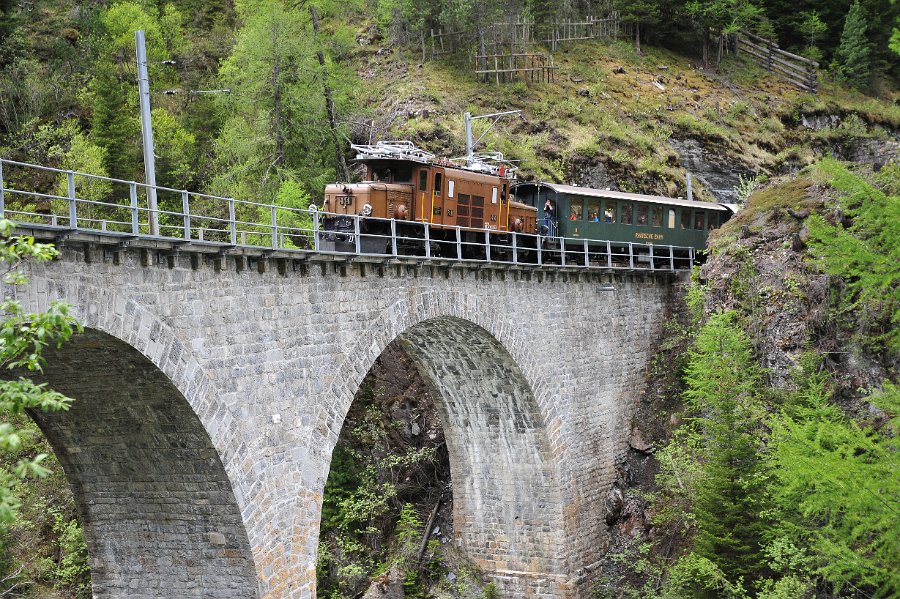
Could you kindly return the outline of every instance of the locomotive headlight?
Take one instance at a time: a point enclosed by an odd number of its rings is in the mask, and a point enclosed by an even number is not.
[[[363,207],[362,211],[362,215],[366,217],[368,217],[372,215],[373,209],[371,205],[367,202]]]

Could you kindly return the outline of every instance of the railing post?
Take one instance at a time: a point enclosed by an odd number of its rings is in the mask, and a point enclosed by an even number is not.
[[[485,256],[486,262],[491,262],[490,241],[490,234],[489,230],[485,230]]]
[[[4,190],[3,167],[3,162],[4,161],[0,160],[0,218],[4,218],[5,206]]]
[[[396,257],[398,255],[397,248],[397,240],[396,219],[392,218],[390,222],[391,236],[391,244],[392,256]]]
[[[629,254],[629,267],[632,271],[634,268],[634,260],[633,245],[630,241],[628,244]]]
[[[272,244],[272,249],[278,249],[278,238],[277,215],[277,208],[274,204],[270,207],[271,213]]]
[[[586,268],[589,267],[589,261],[588,244],[587,239],[583,239],[584,255],[584,265]]]
[[[354,223],[354,244],[355,254],[358,255],[361,253],[360,228],[360,216],[355,214]]]
[[[612,269],[612,267],[611,244],[608,240],[606,243],[607,265],[609,269]]]
[[[313,248],[316,252],[320,251],[319,228],[319,216],[318,211],[314,210],[310,210],[313,221]]]
[[[670,270],[674,272],[675,268],[674,261],[674,248],[670,244],[669,248],[670,268]]]
[[[425,252],[426,258],[431,258],[430,239],[430,226],[428,222],[423,223],[424,229]]]
[[[565,238],[559,236],[560,250],[560,266],[566,266],[566,249]]]
[[[538,234],[536,241],[537,251],[537,262],[538,266],[542,266],[542,241],[544,238]]]
[[[458,225],[456,228],[456,235],[457,257],[458,261],[463,259],[462,252],[461,229]]]
[[[74,176],[74,171],[67,171],[67,188],[69,212],[69,227],[76,230],[78,226],[77,219],[77,209]]]
[[[184,239],[189,240],[191,239],[191,222],[189,200],[189,192],[183,189],[182,194],[182,200]]]
[[[514,230],[512,233],[512,246],[513,260],[513,264],[518,264],[517,253],[517,235]]]
[[[690,270],[692,273],[694,262],[694,250],[693,248],[689,248],[689,264]]]
[[[233,198],[228,200],[229,216],[229,227],[230,241],[231,245],[237,245],[237,238],[235,208],[235,201]]]
[[[138,208],[137,185],[134,181],[129,184],[129,191],[131,215],[131,227],[133,235],[139,235],[139,213]]]
[[[649,248],[650,269],[651,271],[655,270],[654,265],[654,246],[650,243]]]

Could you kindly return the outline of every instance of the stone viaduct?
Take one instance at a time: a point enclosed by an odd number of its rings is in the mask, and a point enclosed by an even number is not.
[[[65,243],[58,261],[28,267],[31,283],[15,291],[29,310],[44,310],[53,299],[69,302],[85,326],[85,332],[49,355],[44,379],[77,401],[68,413],[33,414],[63,464],[85,526],[96,598],[314,598],[315,566],[322,494],[343,419],[364,376],[388,343],[399,337],[439,399],[451,463],[456,541],[508,597],[587,597],[607,543],[604,498],[615,477],[615,462],[627,449],[629,420],[641,391],[654,340],[658,337],[674,274],[604,274],[536,268],[478,268],[398,262],[377,264],[326,259],[289,260],[183,253],[163,255],[152,249],[127,248],[110,255],[100,246]]]

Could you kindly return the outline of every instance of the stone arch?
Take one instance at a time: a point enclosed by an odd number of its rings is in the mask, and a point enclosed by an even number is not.
[[[322,413],[330,432],[327,453],[334,447],[344,418],[365,375],[390,342],[399,338],[437,397],[450,456],[456,537],[467,553],[509,596],[556,597],[568,595],[568,565],[563,502],[552,435],[556,428],[548,424],[538,398],[533,385],[540,380],[527,370],[534,365],[511,324],[502,321],[485,301],[469,294],[425,292],[417,297],[401,299],[375,319],[335,371],[330,385],[335,408]],[[510,346],[525,359],[522,367],[508,350]]]
[[[47,362],[40,380],[76,400],[69,412],[31,414],[54,448],[72,488],[88,542],[94,596],[101,597],[206,597],[214,588],[216,596],[242,598],[257,596],[257,583],[249,542],[228,476],[206,430],[181,391],[146,355],[107,333],[89,327],[60,348],[46,351]]]

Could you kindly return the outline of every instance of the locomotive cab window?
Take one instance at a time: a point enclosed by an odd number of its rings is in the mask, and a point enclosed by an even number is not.
[[[386,182],[389,183],[391,182],[392,172],[389,167],[379,167],[374,169],[373,173],[374,181]]]
[[[621,222],[623,224],[631,225],[633,221],[633,205],[630,203],[624,203],[622,207]]]
[[[428,183],[428,172],[425,168],[419,171],[419,189],[423,192],[427,191]]]
[[[442,194],[442,180],[443,178],[441,173],[436,173],[434,181],[434,193],[438,196]]]
[[[397,183],[408,183],[412,181],[412,171],[411,167],[407,166],[397,166],[394,172],[394,177],[392,182]]]

